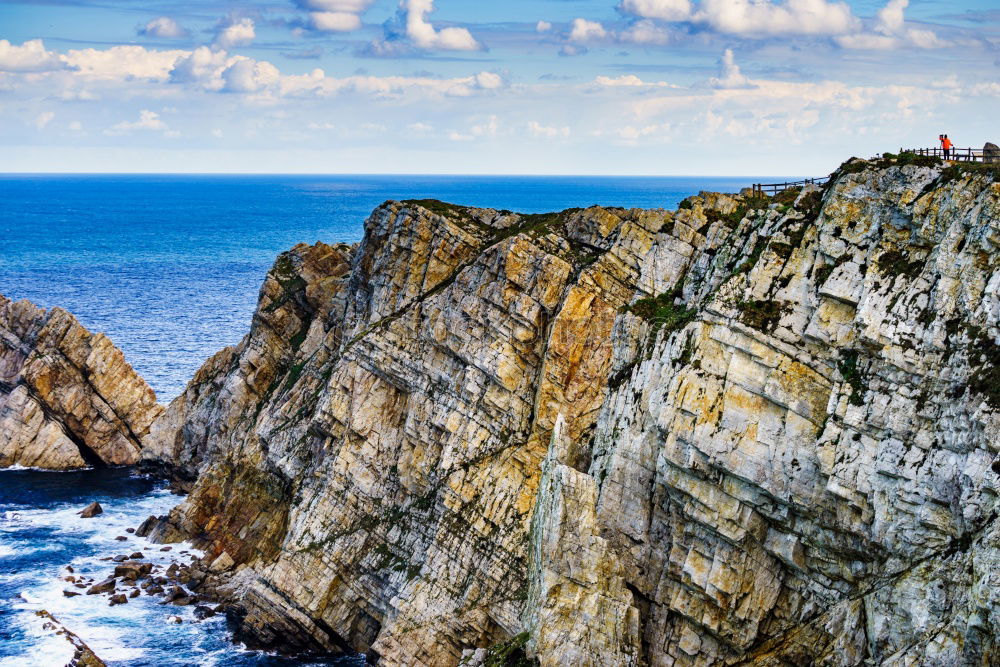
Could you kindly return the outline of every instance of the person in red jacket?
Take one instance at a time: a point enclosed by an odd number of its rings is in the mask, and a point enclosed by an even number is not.
[[[950,159],[951,151],[953,145],[951,141],[947,135],[943,135],[942,142],[942,146],[944,155],[944,159]]]

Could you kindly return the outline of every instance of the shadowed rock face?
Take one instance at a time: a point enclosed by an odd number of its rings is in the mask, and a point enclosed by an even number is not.
[[[58,470],[77,468],[90,464],[124,465],[137,463],[142,439],[163,409],[157,404],[154,392],[125,360],[121,352],[102,334],[92,334],[79,324],[73,316],[58,307],[46,312],[26,301],[13,302],[0,295],[0,467],[19,465]]]
[[[855,161],[845,165],[825,189],[787,192],[771,200],[703,193],[674,212],[591,208],[540,217],[422,202],[389,202],[372,213],[360,246],[300,245],[280,257],[264,283],[251,331],[241,343],[211,358],[143,441],[147,464],[172,468],[192,492],[171,515],[169,528],[195,536],[214,558],[225,552],[236,565],[228,585],[246,634],[259,644],[290,650],[353,648],[380,655],[385,664],[453,665],[475,648],[520,641],[543,665],[884,664],[986,664],[995,653],[1000,614],[997,502],[1000,390],[997,320],[1000,315],[1000,188],[991,172]]]

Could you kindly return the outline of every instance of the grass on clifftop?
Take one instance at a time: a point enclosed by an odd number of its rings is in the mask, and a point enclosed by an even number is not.
[[[675,300],[681,297],[682,287],[679,283],[674,289],[654,297],[641,299],[626,308],[626,310],[652,324],[651,336],[655,336],[660,329],[665,329],[669,333],[676,331],[684,327],[696,317],[698,310],[675,304]]]

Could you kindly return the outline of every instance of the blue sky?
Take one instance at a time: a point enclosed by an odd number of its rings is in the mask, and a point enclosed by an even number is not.
[[[1000,9],[995,0],[940,1],[720,0],[260,0],[237,2],[150,0],[0,0],[0,147],[3,171],[648,174],[706,175],[823,174],[847,157],[934,143],[938,133],[947,132],[959,147],[1000,140]]]

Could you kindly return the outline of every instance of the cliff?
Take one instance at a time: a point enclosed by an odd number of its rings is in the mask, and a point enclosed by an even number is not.
[[[544,665],[988,664],[1000,648],[1000,524],[997,520],[1000,278],[1000,185],[991,169],[966,170],[905,158],[846,162],[825,187],[787,191],[773,198],[702,193],[673,212],[592,208],[531,216],[424,201],[388,202],[371,214],[360,246],[301,245],[280,256],[265,281],[249,335],[211,358],[143,440],[145,464],[171,470],[192,492],[158,530],[192,535],[213,559],[226,552],[235,565],[225,583],[246,637],[256,644],[285,650],[360,649],[388,664],[453,665],[499,655],[525,652]]]
[[[89,464],[124,465],[138,463],[142,439],[163,409],[157,404],[154,392],[125,360],[121,352],[102,334],[92,334],[79,324],[73,316],[58,307],[46,312],[26,301],[13,302],[0,294],[0,468],[18,465],[60,470],[84,467]]]

